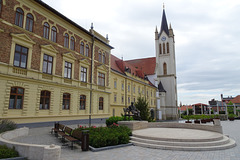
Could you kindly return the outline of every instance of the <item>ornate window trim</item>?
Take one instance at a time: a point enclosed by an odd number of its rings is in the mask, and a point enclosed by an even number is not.
[[[15,49],[16,44],[28,48],[28,52],[27,67],[25,68],[30,69],[31,67],[32,55],[33,45],[36,44],[33,40],[32,40],[25,34],[16,34],[12,33],[10,34],[12,37],[12,43],[11,47],[10,60],[9,64],[12,66],[13,66],[14,59]]]

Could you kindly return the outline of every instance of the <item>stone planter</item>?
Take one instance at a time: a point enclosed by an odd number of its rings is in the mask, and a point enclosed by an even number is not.
[[[185,121],[185,123],[192,123],[192,121]]]
[[[236,119],[234,118],[227,118],[231,121],[234,121]]]
[[[205,123],[208,122],[204,119],[200,121],[202,122],[201,123],[207,124]]]

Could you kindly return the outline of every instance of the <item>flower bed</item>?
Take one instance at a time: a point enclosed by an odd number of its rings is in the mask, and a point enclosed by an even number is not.
[[[124,126],[118,126],[118,124],[114,123],[109,127],[98,127],[98,128],[94,126],[89,128],[81,126],[78,127],[77,130],[89,130],[89,145],[95,148],[105,147],[108,146],[112,146],[121,144],[125,144],[129,143],[129,136],[132,134],[130,129],[128,127]]]

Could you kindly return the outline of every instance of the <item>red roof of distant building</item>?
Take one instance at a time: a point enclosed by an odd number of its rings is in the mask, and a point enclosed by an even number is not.
[[[240,103],[240,95],[237,96],[233,99],[230,101],[233,103]]]
[[[137,59],[125,61],[126,62],[129,64],[130,64],[136,68],[140,69],[145,75],[151,75],[155,74],[156,61],[156,57],[149,57],[151,58],[147,58]]]
[[[181,111],[186,111],[188,109],[186,108],[191,109],[193,108],[190,104],[189,106],[184,105],[180,107]]]

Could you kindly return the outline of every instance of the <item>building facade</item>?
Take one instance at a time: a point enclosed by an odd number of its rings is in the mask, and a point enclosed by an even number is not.
[[[19,123],[82,119],[87,119],[90,115],[95,118],[109,117],[110,109],[110,64],[111,50],[113,47],[109,45],[109,41],[96,32],[93,27],[88,31],[70,20],[40,0],[0,0],[0,69],[0,95],[0,100],[1,104],[0,111],[1,118],[5,118],[13,120]]]

